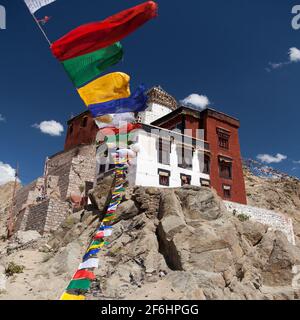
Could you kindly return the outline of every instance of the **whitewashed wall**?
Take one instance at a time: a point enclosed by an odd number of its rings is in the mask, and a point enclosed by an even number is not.
[[[261,208],[244,205],[227,201],[223,201],[228,211],[233,213],[235,209],[236,214],[243,214],[247,216],[251,219],[260,223],[264,224],[268,226],[272,229],[282,231],[286,235],[289,242],[295,245],[295,237],[293,229],[293,223],[291,218],[289,218],[283,214]]]
[[[197,152],[194,153],[193,162],[193,170],[189,170],[178,167],[178,161],[176,149],[176,145],[173,143],[170,158],[170,165],[166,165],[158,163],[158,153],[156,147],[158,137],[154,135],[151,135],[145,132],[140,131],[138,138],[138,142],[140,146],[140,151],[136,160],[136,178],[135,185],[141,186],[164,187],[159,184],[158,168],[159,169],[167,170],[171,172],[170,181],[170,187],[181,187],[181,181],[180,174],[190,175],[192,177],[191,184],[195,186],[200,186],[200,179],[210,180],[210,176],[200,172],[200,165]]]
[[[167,107],[160,105],[156,103],[149,103],[147,110],[145,112],[141,112],[140,114],[142,121],[142,123],[149,124],[150,124],[156,120],[161,119],[159,118],[163,117],[168,114],[171,113],[171,110]]]

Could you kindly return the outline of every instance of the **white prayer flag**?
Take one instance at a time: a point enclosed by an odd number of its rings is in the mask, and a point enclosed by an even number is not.
[[[99,259],[95,258],[92,258],[88,260],[83,263],[80,264],[78,270],[94,268],[98,268],[99,266]]]
[[[55,0],[24,0],[31,13],[33,14],[41,8],[51,3],[57,1]]]
[[[112,230],[110,229],[106,229],[108,230],[104,230],[104,236],[107,237],[111,236],[112,234]]]

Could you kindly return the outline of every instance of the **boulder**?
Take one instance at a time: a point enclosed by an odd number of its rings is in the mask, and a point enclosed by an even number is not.
[[[38,232],[34,230],[29,230],[31,231],[18,231],[14,236],[14,242],[21,246],[23,246],[27,244],[38,240],[42,237],[39,232]]]

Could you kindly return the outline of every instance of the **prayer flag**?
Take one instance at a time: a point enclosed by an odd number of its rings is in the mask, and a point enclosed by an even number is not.
[[[104,76],[97,79],[84,86],[77,91],[87,106],[94,104],[105,102],[116,99],[125,98],[130,96],[130,91],[129,84],[130,78],[127,74],[120,72],[115,72]]]
[[[99,259],[95,258],[92,258],[88,260],[83,263],[80,264],[78,270],[87,269],[91,269],[100,267],[99,266]]]
[[[121,44],[118,42],[106,48],[95,51],[87,54],[63,61],[62,63],[66,72],[77,89],[80,87],[99,76],[108,68],[118,63],[122,59],[123,55],[123,50]]]
[[[73,277],[74,280],[83,279],[95,280],[96,277],[95,276],[93,272],[86,270],[78,270]]]
[[[86,299],[85,296],[81,295],[75,295],[69,294],[65,292],[61,297],[60,300],[84,300]]]
[[[75,289],[82,290],[88,290],[90,288],[91,282],[89,279],[80,279],[78,280],[72,280],[67,288],[67,290],[77,290]]]
[[[32,14],[33,14],[41,8],[45,6],[50,4],[51,3],[55,2],[57,0],[24,0],[25,2],[25,3]]]
[[[123,98],[115,100],[105,102],[101,103],[91,104],[89,105],[89,109],[93,116],[95,118],[99,117],[103,115],[112,113],[114,114],[132,112],[140,112],[144,111],[147,107],[147,96],[145,92],[145,85],[140,85],[134,93],[128,98]]]
[[[83,260],[84,261],[88,260],[91,256],[97,255],[100,251],[100,249],[94,249],[88,252],[84,255]]]
[[[73,30],[52,44],[51,48],[54,55],[58,60],[62,61],[95,51],[109,46],[116,42],[121,40],[151,19],[157,16],[158,5],[152,1],[147,1],[147,2],[118,13],[100,22],[96,22],[83,25]]]

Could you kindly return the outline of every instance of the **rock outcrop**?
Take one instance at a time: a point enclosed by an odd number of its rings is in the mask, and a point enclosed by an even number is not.
[[[226,210],[221,199],[210,188],[185,187],[178,189],[137,188],[128,188],[118,209],[114,232],[109,240],[110,244],[100,254],[100,267],[95,271],[97,279],[88,295],[88,299],[185,299],[190,300],[235,299],[300,299],[300,287],[295,281],[295,266],[300,265],[300,250],[288,242],[284,234],[279,231],[274,232],[261,224],[250,221],[242,222]],[[0,265],[6,265],[11,261],[17,261],[25,266],[24,275],[16,275],[13,283],[7,278],[7,293],[1,294],[0,298],[10,298],[13,292],[16,299],[20,298],[17,292],[26,292],[27,298],[42,299],[57,299],[66,287],[82,256],[105,210],[108,190],[113,182],[111,178],[107,178],[104,184],[93,190],[92,201],[95,207],[87,211],[78,212],[68,217],[61,227],[50,235],[37,240],[37,244],[23,251],[14,252],[0,259]],[[28,267],[24,260],[27,255],[33,257]],[[37,263],[32,266],[32,260]]]
[[[293,219],[294,231],[296,238],[297,245],[300,247],[300,180],[288,177],[277,179],[268,179],[255,176],[245,167],[244,172],[247,194],[248,204],[254,206],[276,211],[286,214]]]

